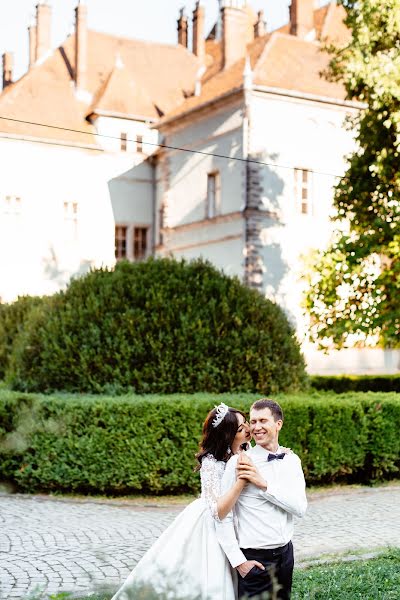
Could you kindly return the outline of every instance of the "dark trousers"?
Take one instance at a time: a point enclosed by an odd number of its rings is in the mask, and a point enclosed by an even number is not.
[[[255,560],[263,564],[265,571],[255,566],[243,579],[238,573],[238,585],[239,599],[242,598],[259,596],[270,598],[278,598],[281,600],[289,600],[291,592],[293,568],[294,564],[292,541],[282,547],[274,549],[241,549],[247,560]]]

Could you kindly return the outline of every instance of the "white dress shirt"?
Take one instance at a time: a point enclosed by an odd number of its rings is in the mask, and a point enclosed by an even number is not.
[[[278,459],[268,462],[269,452],[260,446],[255,446],[247,452],[267,484],[267,491],[263,491],[254,485],[249,483],[244,489],[236,503],[234,512],[230,512],[224,520],[216,524],[217,536],[220,544],[233,568],[244,562],[246,558],[240,548],[269,549],[284,546],[290,541],[293,535],[294,523],[294,516],[301,517],[305,514],[307,503],[304,478],[299,457],[293,453],[286,454],[283,459]],[[232,486],[236,479],[237,456],[233,456],[228,462],[221,482],[221,495],[225,494]],[[282,452],[280,447],[276,453]]]

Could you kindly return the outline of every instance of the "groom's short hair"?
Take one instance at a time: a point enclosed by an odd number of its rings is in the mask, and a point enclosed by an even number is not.
[[[273,416],[275,421],[284,420],[283,411],[280,405],[276,402],[271,399],[267,398],[262,398],[253,403],[249,411],[253,410],[262,410],[268,408]]]

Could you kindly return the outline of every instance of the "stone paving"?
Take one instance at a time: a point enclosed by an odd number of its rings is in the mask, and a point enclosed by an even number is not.
[[[146,550],[184,506],[144,507],[132,503],[67,500],[40,496],[0,495],[0,600],[26,598],[36,589],[43,592],[43,598],[58,591],[71,591],[79,595],[99,587],[108,586],[110,590],[115,590]],[[328,554],[377,549],[387,546],[400,546],[400,485],[391,485],[378,488],[353,488],[330,492],[315,492],[309,495],[309,509],[305,518],[298,523],[294,540],[297,564]]]

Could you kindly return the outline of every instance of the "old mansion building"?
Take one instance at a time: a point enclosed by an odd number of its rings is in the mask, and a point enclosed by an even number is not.
[[[332,187],[344,169],[344,156],[354,148],[351,133],[342,128],[345,116],[360,107],[346,100],[343,87],[320,77],[330,58],[321,50],[324,40],[341,42],[350,35],[343,24],[344,10],[334,2],[316,9],[314,0],[292,0],[289,23],[274,32],[267,31],[262,12],[255,14],[247,0],[219,0],[219,17],[210,33],[205,31],[204,7],[198,1],[190,18],[180,13],[176,46],[116,37],[87,29],[87,5],[82,1],[76,6],[75,31],[56,50],[50,45],[52,8],[46,0],[38,3],[35,24],[29,28],[30,65],[26,75],[13,82],[11,53],[3,54],[3,90],[0,96],[0,298],[4,303],[24,294],[50,294],[64,287],[71,277],[102,265],[112,266],[118,259],[141,260],[149,256],[202,257],[281,304],[297,329],[311,371],[338,372],[348,369],[364,372],[396,370],[391,355],[377,349],[368,353],[350,349],[326,356],[318,353],[306,340],[307,323],[301,304],[305,256],[314,248],[326,247],[331,235]]]

